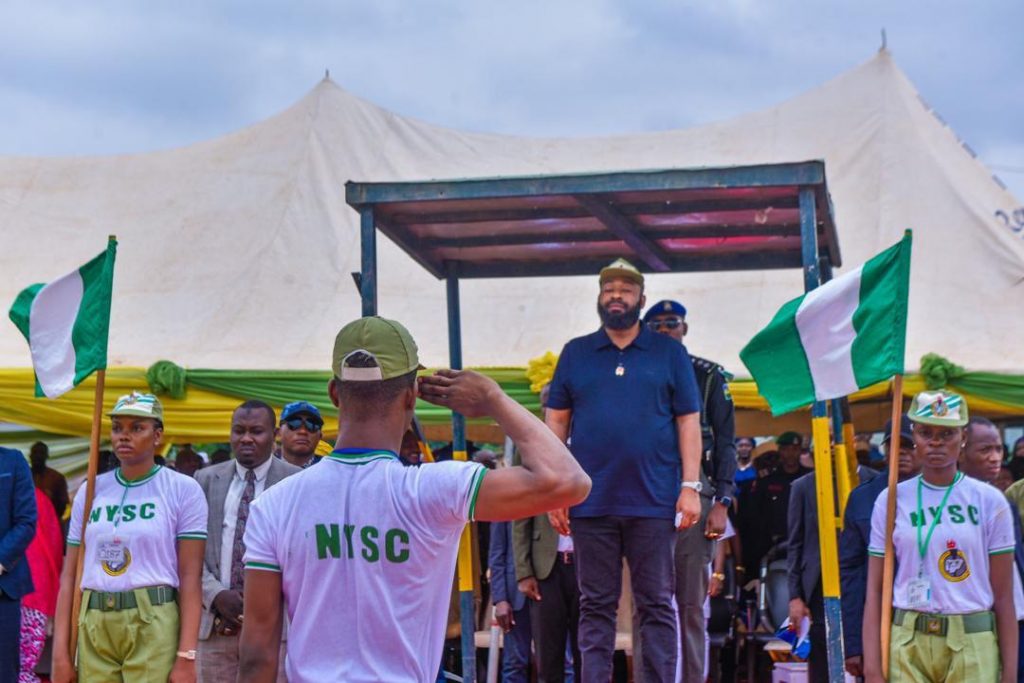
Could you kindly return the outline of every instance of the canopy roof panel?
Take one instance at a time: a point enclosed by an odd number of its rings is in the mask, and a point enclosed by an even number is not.
[[[461,278],[525,277],[593,274],[614,257],[626,255],[644,272],[739,270],[801,267],[799,192],[802,187],[813,189],[818,220],[818,253],[836,267],[842,262],[826,183],[824,161],[740,167],[709,168],[392,183],[346,183],[346,200],[357,210],[372,208],[376,226],[438,279],[451,273]]]

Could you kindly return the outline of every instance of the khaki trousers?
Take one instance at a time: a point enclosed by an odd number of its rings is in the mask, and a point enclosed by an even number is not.
[[[996,683],[999,679],[1001,663],[996,632],[965,633],[961,619],[958,615],[948,616],[948,631],[945,636],[927,634],[914,630],[915,620],[908,615],[901,626],[893,622],[890,649],[890,670],[889,683],[935,683],[959,681],[974,683]],[[926,615],[918,615],[916,619],[923,619]]]
[[[82,607],[79,618],[80,633],[78,651],[78,680],[83,682],[166,683],[175,662],[179,635],[179,615],[177,602],[153,606],[145,589],[134,590],[138,607],[108,612],[87,608],[92,590],[83,591]]]

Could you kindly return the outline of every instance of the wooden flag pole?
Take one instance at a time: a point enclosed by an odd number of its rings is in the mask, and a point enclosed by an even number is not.
[[[895,375],[892,387],[891,429],[889,437],[887,506],[881,606],[881,622],[880,626],[882,674],[888,681],[889,669],[893,598],[893,586],[895,561],[893,543],[893,535],[896,511],[896,491],[898,476],[900,437],[900,428],[902,416],[902,393],[903,375]]]
[[[98,470],[98,456],[105,381],[105,370],[101,369],[96,371],[96,383],[87,477],[80,538],[80,543],[77,553],[70,628],[69,649],[73,662],[77,662],[78,616],[80,612],[82,595],[81,585],[86,549],[86,526],[91,512],[95,491],[95,482]]]

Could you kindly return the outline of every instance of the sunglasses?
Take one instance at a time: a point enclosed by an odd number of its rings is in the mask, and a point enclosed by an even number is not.
[[[656,331],[663,328],[665,329],[674,330],[680,328],[684,323],[683,319],[679,318],[667,318],[669,319],[653,320],[648,322],[647,325],[649,329]]]
[[[308,432],[313,432],[320,431],[322,427],[322,423],[314,420],[301,417],[295,417],[286,420],[282,420],[281,425],[287,425],[292,431],[296,431],[303,427],[305,427]]]

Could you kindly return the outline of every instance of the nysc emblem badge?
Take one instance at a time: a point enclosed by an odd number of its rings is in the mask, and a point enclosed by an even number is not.
[[[949,540],[947,543],[947,550],[941,554],[938,560],[938,566],[940,573],[947,581],[954,582],[961,582],[970,576],[970,571],[966,557],[962,551],[956,547],[955,541]]]

